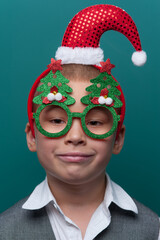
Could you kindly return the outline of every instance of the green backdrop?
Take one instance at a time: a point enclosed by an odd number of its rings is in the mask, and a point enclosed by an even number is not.
[[[42,0],[13,0],[1,0],[0,7],[0,28],[1,34],[0,43],[1,69],[0,98],[1,102],[0,133],[0,181],[1,185],[0,192],[1,197],[0,212],[8,208],[20,199],[31,193],[33,189],[38,183],[44,179],[45,173],[38,162],[36,154],[30,152],[27,148],[24,129],[27,121],[27,112],[26,107],[28,94],[34,81],[40,73],[46,69],[51,57],[53,57],[58,46],[60,46],[63,35],[68,23],[76,13],[87,6],[95,4],[106,3],[104,0],[86,0],[76,1],[70,0],[66,1]],[[113,180],[119,183],[129,194],[155,211],[160,215],[160,208],[159,204],[160,200],[159,174],[160,170],[160,143],[159,139],[160,133],[160,86],[159,71],[160,67],[159,58],[160,29],[159,27],[160,17],[159,13],[160,5],[160,1],[140,0],[131,1],[121,0],[108,0],[107,4],[114,4],[126,10],[132,17],[136,23],[140,34],[143,48],[148,53],[148,62],[144,67],[140,68],[135,67],[130,60],[133,48],[129,41],[120,33],[111,31],[104,34],[101,40],[101,46],[104,50],[106,59],[109,57],[116,67],[112,72],[116,79],[120,82],[125,94],[127,106],[125,124],[127,129],[126,134],[125,145],[120,155],[114,156],[108,166],[108,171]]]

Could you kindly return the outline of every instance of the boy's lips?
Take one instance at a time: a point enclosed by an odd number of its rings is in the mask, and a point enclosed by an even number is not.
[[[62,161],[67,162],[84,162],[90,160],[91,157],[95,155],[93,154],[89,154],[78,152],[67,152],[69,153],[57,154],[57,155]]]

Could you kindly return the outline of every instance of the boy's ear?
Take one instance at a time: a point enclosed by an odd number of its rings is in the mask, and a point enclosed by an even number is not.
[[[115,141],[113,149],[113,154],[119,154],[120,153],[124,143],[125,133],[125,127],[123,124],[122,126],[118,136]]]
[[[26,138],[28,147],[31,152],[36,152],[36,145],[35,138],[32,133],[30,126],[29,122],[28,124],[27,122],[25,130],[26,134]]]

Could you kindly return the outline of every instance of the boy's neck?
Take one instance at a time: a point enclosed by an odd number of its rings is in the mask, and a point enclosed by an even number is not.
[[[64,214],[69,218],[80,228],[82,236],[82,238],[84,238],[87,227],[93,214],[103,200],[106,186],[106,182],[105,171],[104,174],[102,174],[94,180],[87,183],[81,184],[78,185],[65,183],[60,181],[56,179],[52,176],[47,175],[49,187],[57,202]]]
[[[82,205],[94,204],[98,205],[103,201],[106,185],[106,180],[105,173],[104,173],[92,180],[81,184],[72,184],[63,182],[51,175],[47,174],[48,183],[51,191],[55,198],[57,202],[60,206],[67,205],[77,206]]]

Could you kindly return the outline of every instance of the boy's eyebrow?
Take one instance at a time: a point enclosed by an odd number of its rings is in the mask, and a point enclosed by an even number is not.
[[[60,108],[56,105],[50,105],[46,107],[43,109],[43,111],[48,112],[54,108]]]

